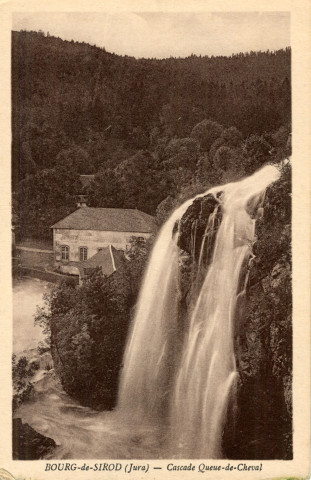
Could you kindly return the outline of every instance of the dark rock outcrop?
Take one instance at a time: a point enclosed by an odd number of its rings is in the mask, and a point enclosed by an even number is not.
[[[183,252],[180,256],[179,265],[180,308],[179,313],[181,329],[187,331],[187,320],[188,316],[187,311],[191,309],[196,299],[205,276],[206,270],[212,259],[216,236],[219,227],[222,219],[221,198],[221,191],[215,195],[209,194],[195,199],[178,222],[174,225],[173,235],[177,233],[177,244]]]
[[[56,446],[56,444],[54,440],[39,433],[26,423],[23,425],[21,418],[15,418],[13,421],[13,460],[35,460],[44,458],[48,454],[52,452]]]
[[[199,261],[201,246],[205,234],[208,238],[208,245],[209,247],[205,264],[209,263],[215,239],[216,233],[222,218],[222,214],[219,201],[220,191],[219,195],[208,194],[202,197],[197,198],[188,208],[181,219],[177,228],[179,228],[178,245],[181,249],[193,256],[194,260]],[[213,223],[212,221],[207,228],[208,220],[213,213],[214,213]]]

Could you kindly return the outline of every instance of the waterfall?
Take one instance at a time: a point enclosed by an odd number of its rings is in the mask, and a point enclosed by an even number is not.
[[[253,175],[237,182],[214,188],[186,202],[174,212],[162,228],[153,249],[144,280],[124,357],[124,367],[121,375],[117,410],[130,418],[132,422],[169,425],[168,443],[171,457],[190,458],[221,458],[221,440],[229,401],[234,393],[237,377],[234,347],[234,315],[242,267],[252,255],[252,247],[255,237],[256,212],[262,205],[266,187],[279,177],[278,168],[271,166],[265,166]],[[202,268],[203,250],[210,249],[209,234],[214,227],[215,216],[218,209],[222,209],[222,217],[213,246],[212,257],[205,270],[205,275],[198,288],[194,289],[187,320],[180,317],[180,288],[179,284],[181,249],[177,246],[179,232],[174,233],[176,224],[195,200],[208,194],[220,200],[207,222],[199,253],[199,268]],[[196,245],[197,223],[191,229],[191,243],[193,249]]]

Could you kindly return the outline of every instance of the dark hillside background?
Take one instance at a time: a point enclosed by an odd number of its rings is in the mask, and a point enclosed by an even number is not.
[[[192,55],[188,58],[140,59],[108,53],[103,49],[83,43],[65,41],[39,32],[12,32],[12,173],[14,210],[19,221],[19,237],[50,237],[50,225],[75,209],[77,193],[81,193],[78,174],[97,174],[88,192],[90,205],[111,207],[138,208],[163,219],[166,211],[180,198],[213,184],[237,178],[253,171],[272,157],[283,157],[287,154],[291,115],[291,48],[276,51],[240,53],[229,57],[204,57]]]

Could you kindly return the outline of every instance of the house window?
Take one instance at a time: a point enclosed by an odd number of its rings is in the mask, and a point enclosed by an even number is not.
[[[69,260],[69,246],[63,245],[61,247],[61,259],[64,260]]]
[[[79,252],[80,250],[80,261],[84,261],[87,260],[87,247],[80,247]]]

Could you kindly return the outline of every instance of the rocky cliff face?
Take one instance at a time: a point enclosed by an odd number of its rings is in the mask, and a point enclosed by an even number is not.
[[[226,426],[223,436],[223,448],[225,455],[229,458],[260,459],[292,459],[292,304],[291,281],[291,175],[290,168],[287,164],[283,169],[281,178],[267,189],[263,206],[256,224],[256,233],[257,239],[253,247],[254,259],[242,268],[240,284],[244,284],[247,277],[246,289],[238,298],[235,317],[235,351],[239,378],[236,395],[228,411]],[[202,240],[209,235],[211,247],[207,256],[202,263],[205,269],[209,263],[218,227],[221,221],[221,209],[217,205],[217,198],[208,195],[195,201],[182,218],[178,227],[180,232],[178,243],[185,253],[182,257],[181,294],[184,314],[189,306],[189,293],[193,288],[193,279],[198,277]],[[205,227],[208,219],[215,215],[208,231]]]
[[[191,308],[191,303],[196,296],[195,292],[200,287],[206,272],[206,270],[211,261],[217,232],[222,219],[222,213],[220,199],[222,191],[214,195],[209,194],[195,200],[189,207],[179,222],[175,224],[173,234],[178,234],[177,243],[180,248],[183,252],[180,258],[180,266],[181,310],[181,317],[187,316],[187,309]]]
[[[203,259],[206,266],[210,261],[217,230],[222,218],[222,214],[218,198],[222,195],[220,191],[216,196],[209,194],[195,200],[192,204],[186,211],[181,220],[179,229],[180,231],[177,242],[180,248],[189,254],[193,255],[196,262],[199,262],[202,242],[204,239],[208,238],[210,247],[208,251],[207,258]],[[179,226],[175,225],[175,232]]]

